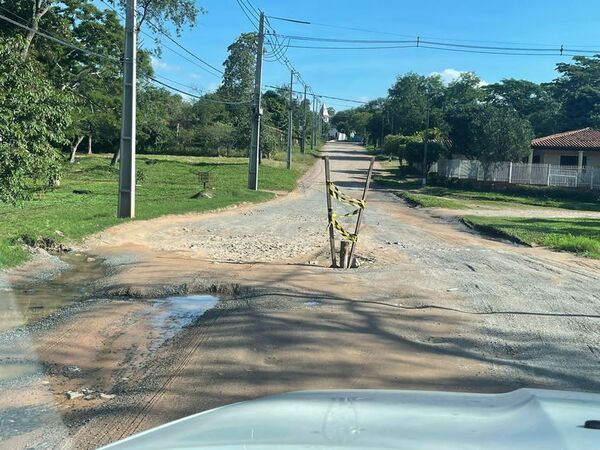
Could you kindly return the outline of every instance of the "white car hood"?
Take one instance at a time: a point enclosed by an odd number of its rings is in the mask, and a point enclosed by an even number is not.
[[[167,424],[105,447],[112,450],[125,449],[410,449],[544,449],[600,449],[600,430],[584,428],[587,420],[600,420],[600,394],[530,389],[520,389],[509,393],[499,394],[477,394],[384,390],[340,390],[293,392],[230,405],[207,411]]]

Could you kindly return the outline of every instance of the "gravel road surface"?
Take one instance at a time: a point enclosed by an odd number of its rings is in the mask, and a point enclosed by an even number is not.
[[[456,390],[476,392],[499,392],[525,386],[600,392],[600,263],[567,254],[485,239],[462,226],[456,219],[409,208],[391,192],[376,189],[370,193],[358,247],[361,268],[352,270],[330,269],[326,229],[325,190],[321,164],[316,164],[293,194],[260,205],[245,205],[212,214],[176,216],[116,226],[88,240],[84,251],[106,260],[111,270],[97,285],[98,292],[144,298],[209,290],[222,298],[217,306],[152,352],[137,354],[135,348],[144,348],[143,326],[132,326],[131,317],[148,317],[144,300],[118,301],[110,334],[77,331],[77,322],[64,325],[77,339],[78,349],[92,365],[95,351],[112,357],[102,368],[102,380],[94,383],[106,392],[117,392],[116,399],[86,409],[81,402],[61,406],[60,412],[73,438],[62,442],[64,447],[92,448],[173,419],[232,402],[283,391],[330,388],[382,388]],[[332,142],[324,148],[332,159],[332,178],[343,191],[359,196],[369,158],[359,146]],[[31,339],[49,349],[54,335],[60,336],[62,345],[68,345],[68,334],[57,329]],[[82,323],[93,332],[93,310],[102,310],[103,327],[108,327],[105,308],[92,304]],[[50,379],[50,386],[65,384],[59,376]],[[123,332],[118,334],[114,323],[123,323]],[[81,383],[93,383],[94,371]]]

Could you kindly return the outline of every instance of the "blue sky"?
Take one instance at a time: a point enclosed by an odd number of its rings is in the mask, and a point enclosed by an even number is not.
[[[561,0],[477,1],[388,0],[384,1],[334,0],[325,1],[251,0],[253,5],[270,15],[301,19],[317,23],[359,28],[415,37],[450,40],[460,44],[493,45],[474,41],[491,41],[546,45],[558,48],[562,45],[586,49],[600,49],[600,2],[596,0],[580,0],[569,2]],[[423,74],[442,73],[448,80],[461,71],[474,71],[487,83],[511,77],[541,82],[555,78],[554,64],[571,58],[556,56],[515,56],[460,53],[420,48],[373,50],[347,50],[339,51],[289,48],[287,56],[316,93],[362,100],[373,99],[385,94],[397,75],[412,71]],[[226,47],[242,33],[253,28],[235,0],[198,0],[198,5],[206,9],[207,13],[199,17],[196,27],[185,31],[180,39],[181,44],[219,68],[227,56]],[[156,73],[200,89],[211,90],[218,86],[219,80],[165,49],[161,59],[154,62]],[[317,25],[303,25],[271,21],[279,33],[348,39],[403,39],[403,37],[333,28]],[[264,84],[280,84],[289,82],[289,72],[278,63],[266,62],[264,69]],[[332,102],[336,110],[347,106],[341,102]],[[337,45],[316,42],[314,45]]]

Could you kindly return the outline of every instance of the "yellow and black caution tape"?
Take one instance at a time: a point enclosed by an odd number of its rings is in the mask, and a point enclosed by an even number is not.
[[[358,237],[357,235],[347,231],[337,219],[339,217],[348,217],[359,214],[360,210],[365,208],[366,204],[366,201],[353,198],[345,194],[333,183],[329,181],[328,188],[329,195],[341,202],[355,207],[356,209],[346,214],[340,215],[332,213],[329,226],[333,227],[335,231],[339,233],[344,238],[356,242]]]
[[[353,198],[341,192],[337,186],[331,182],[330,182],[328,187],[328,191],[330,195],[339,201],[353,206],[357,208],[364,209],[366,205],[366,201]]]
[[[357,240],[358,236],[354,234],[347,231],[341,224],[337,219],[338,215],[334,213],[332,213],[330,225],[328,225],[333,227],[343,238],[348,239],[354,242],[358,241]],[[350,216],[356,214],[360,210],[356,210],[351,212],[340,217]]]

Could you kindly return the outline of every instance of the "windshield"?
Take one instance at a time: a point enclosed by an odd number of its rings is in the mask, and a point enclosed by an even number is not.
[[[600,6],[589,0],[574,5],[558,2],[416,2],[280,2],[272,0],[0,0],[0,448],[97,448],[181,418],[237,402],[300,390],[371,389],[496,394],[531,388],[600,393],[598,327],[600,309],[600,33],[596,23]],[[345,405],[323,421],[322,436],[357,436],[368,426]],[[422,411],[401,396],[396,397],[406,413]],[[274,406],[264,413],[287,417]],[[253,412],[238,417],[266,419]]]

